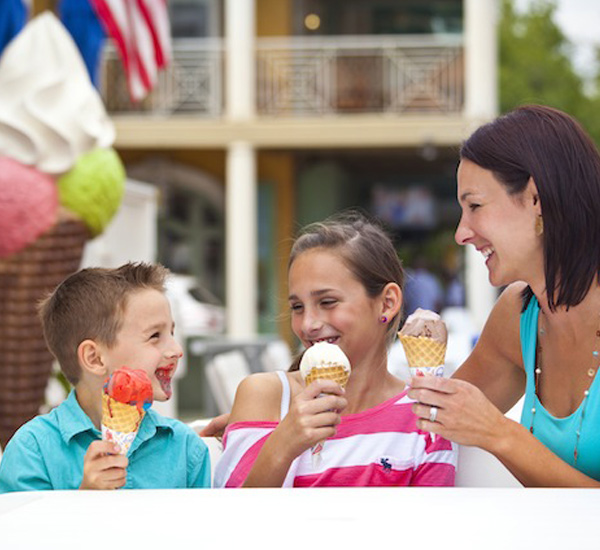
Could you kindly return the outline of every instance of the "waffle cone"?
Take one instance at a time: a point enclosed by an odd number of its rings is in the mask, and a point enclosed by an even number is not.
[[[402,344],[407,358],[408,364],[410,368],[422,368],[435,367],[444,364],[446,351],[446,343],[440,342],[431,338],[399,335],[400,340]]]
[[[310,372],[306,375],[305,381],[307,385],[316,380],[323,379],[332,380],[337,383],[343,388],[345,387],[349,377],[350,372],[339,365],[334,365],[334,366],[318,368],[312,368]]]
[[[141,411],[134,405],[125,404],[115,400],[106,394],[103,394],[103,407],[102,424],[108,428],[125,433],[136,432],[146,411]]]
[[[340,365],[331,365],[333,366],[321,367],[313,367],[308,373],[305,378],[305,383],[307,385],[316,380],[321,380],[323,379],[336,381],[343,389],[346,385],[350,374],[350,372]],[[325,442],[323,441],[315,445],[311,450],[311,457],[313,469],[317,469],[322,461],[321,452],[323,451]]]
[[[102,436],[104,440],[116,442],[119,445],[121,454],[127,454],[128,451],[137,433],[140,424],[145,414],[144,410],[140,410],[134,405],[122,403],[103,393],[102,398]]]
[[[17,428],[38,414],[45,398],[45,392],[51,372],[54,359],[46,345],[37,311],[38,302],[68,276],[79,269],[85,243],[89,237],[89,233],[83,222],[63,215],[49,230],[24,249],[0,260],[0,374],[2,381],[0,388],[0,446],[5,447]]]

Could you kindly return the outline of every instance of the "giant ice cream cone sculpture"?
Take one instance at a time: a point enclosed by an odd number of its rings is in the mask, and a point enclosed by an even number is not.
[[[325,342],[320,342],[315,344],[306,350],[303,355],[300,366],[300,371],[307,385],[316,380],[323,379],[332,380],[344,388],[346,386],[351,370],[350,362],[339,346]],[[313,468],[317,468],[321,461],[321,453],[324,447],[324,442],[320,442],[311,449],[312,456]]]
[[[17,428],[37,414],[44,401],[45,391],[52,368],[53,357],[46,346],[37,312],[37,304],[41,298],[63,280],[66,275],[78,270],[83,249],[89,235],[84,223],[66,216],[59,216],[58,221],[46,232],[23,250],[8,257],[0,259],[0,373],[2,380],[0,387],[0,444],[4,447]]]
[[[447,345],[447,330],[445,324],[437,313],[427,310],[419,309],[409,316],[398,335],[405,352],[412,376],[428,374],[439,376],[443,376],[446,349]]]
[[[46,12],[31,21],[8,45],[0,58],[0,372],[3,382],[0,386],[0,445],[4,446],[20,426],[39,412],[54,360],[46,347],[37,313],[37,303],[61,281],[79,268],[86,240],[102,232],[118,208],[123,194],[125,173],[119,158],[111,147],[116,134],[98,93],[92,85],[76,45],[66,30],[51,12]]]
[[[119,445],[121,454],[127,454],[137,434],[139,427],[147,409],[151,406],[153,398],[152,384],[147,374],[142,370],[123,367],[113,373],[105,382],[102,397],[102,405],[103,411],[101,425],[102,436],[103,440],[112,441]]]

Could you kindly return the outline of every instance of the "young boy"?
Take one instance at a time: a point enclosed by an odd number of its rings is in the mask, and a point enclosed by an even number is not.
[[[164,287],[168,269],[157,265],[130,263],[116,269],[93,268],[81,270],[64,280],[39,307],[47,345],[59,362],[63,372],[74,388],[64,402],[48,414],[34,418],[19,429],[8,444],[0,462],[0,492],[37,490],[210,487],[210,459],[206,446],[190,428],[179,421],[163,417],[150,409],[144,417],[127,456],[118,454],[119,448],[113,443],[101,440],[102,393],[104,380],[113,372],[123,366],[146,371],[152,382],[155,401],[165,401],[172,395],[171,381],[183,350],[173,337],[174,325]]]

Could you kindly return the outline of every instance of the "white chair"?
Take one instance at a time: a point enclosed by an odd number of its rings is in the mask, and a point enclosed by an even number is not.
[[[223,452],[223,447],[221,441],[215,437],[201,437],[202,441],[207,445],[211,462],[211,486],[213,486],[214,472],[216,464]],[[187,424],[198,434],[207,425],[210,419],[198,419]]]
[[[216,355],[207,363],[205,370],[206,376],[218,409],[220,414],[225,413],[230,411],[234,400],[236,391],[239,384],[244,378],[251,374],[251,370],[247,360],[241,351],[234,350]]]
[[[522,487],[522,485],[498,459],[493,455],[477,447],[459,446],[458,463],[456,478],[456,487]],[[507,417],[517,422],[519,421],[523,405],[524,398],[521,398],[513,408],[506,413]]]
[[[455,482],[456,487],[478,487],[482,488],[501,487],[522,487],[522,485],[498,459],[493,455],[477,447],[459,446],[458,463]]]
[[[517,488],[523,486],[497,458],[490,453],[476,447],[459,446],[458,463],[455,483],[455,487],[478,487],[482,488],[503,487],[510,487]],[[208,446],[211,460],[211,475],[214,475],[214,468],[223,451],[221,441],[213,437],[201,437]],[[506,414],[510,418],[517,421],[523,401],[522,399]],[[198,434],[211,419],[195,420],[189,424]]]
[[[288,344],[282,340],[276,340],[267,344],[260,358],[263,366],[263,370],[267,372],[271,372],[279,370],[287,371],[292,363],[293,357]]]
[[[455,487],[478,487],[482,488],[503,487],[522,487],[521,483],[509,472],[499,460],[489,453],[478,448],[474,447],[459,446],[459,456],[455,483]],[[213,484],[215,467],[223,452],[223,447],[221,441],[214,437],[200,437],[208,447],[211,463],[211,487]],[[197,428],[196,421],[189,424],[198,433],[205,424],[203,420]]]

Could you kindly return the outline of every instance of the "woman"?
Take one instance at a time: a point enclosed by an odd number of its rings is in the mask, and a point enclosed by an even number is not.
[[[459,245],[472,245],[483,254],[493,286],[507,286],[498,300],[470,357],[451,379],[413,378],[409,396],[419,401],[412,410],[421,417],[420,427],[462,444],[478,446],[494,454],[525,486],[600,486],[600,387],[596,381],[600,358],[600,154],[590,139],[575,120],[560,111],[542,106],[524,106],[479,128],[462,146],[457,177],[459,202],[463,212],[455,237]],[[525,393],[521,425],[502,416]]]

